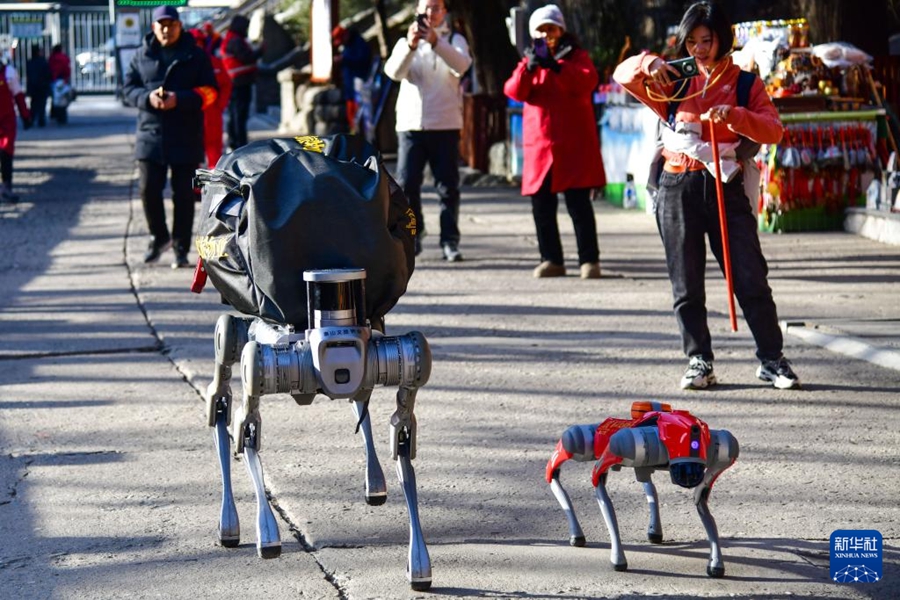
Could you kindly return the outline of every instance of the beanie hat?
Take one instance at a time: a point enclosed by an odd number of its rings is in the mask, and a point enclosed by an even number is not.
[[[547,24],[555,25],[561,28],[565,31],[566,27],[563,15],[559,7],[554,4],[549,4],[535,10],[530,17],[529,22],[529,30],[532,36],[536,36],[538,28],[542,25]]]

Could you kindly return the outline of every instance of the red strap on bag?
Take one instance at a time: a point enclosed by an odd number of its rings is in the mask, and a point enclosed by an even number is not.
[[[208,277],[207,273],[203,265],[202,258],[198,257],[197,263],[193,277],[192,283],[190,289],[194,293],[200,294],[205,287]]]

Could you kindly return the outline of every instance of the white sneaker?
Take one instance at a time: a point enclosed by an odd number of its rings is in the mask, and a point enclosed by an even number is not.
[[[790,389],[801,388],[800,378],[792,371],[791,364],[783,355],[779,358],[771,361],[762,361],[757,370],[756,375],[760,380],[770,382],[776,389]]]
[[[681,380],[681,389],[690,390],[705,389],[716,384],[716,377],[713,370],[713,365],[711,361],[707,361],[700,356],[691,356],[688,369],[685,372]]]

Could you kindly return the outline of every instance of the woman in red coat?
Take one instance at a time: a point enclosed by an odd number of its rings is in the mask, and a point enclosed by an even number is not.
[[[534,270],[534,277],[563,277],[566,273],[557,219],[558,193],[563,192],[576,235],[581,277],[585,279],[600,278],[599,252],[595,218],[590,198],[590,189],[603,186],[606,182],[591,96],[598,83],[598,76],[587,52],[578,46],[573,36],[566,32],[563,15],[556,5],[550,4],[535,10],[528,23],[534,43],[504,85],[504,93],[512,99],[524,102],[523,119],[524,159],[522,194],[531,196],[533,213],[542,263]]]

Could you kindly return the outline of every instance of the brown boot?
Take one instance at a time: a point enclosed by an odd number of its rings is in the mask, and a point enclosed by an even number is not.
[[[564,265],[555,264],[549,261],[545,261],[533,270],[533,276],[537,278],[562,277],[566,275],[566,270]]]
[[[580,275],[582,279],[600,279],[601,277],[600,262],[596,262],[594,263],[585,263],[581,264],[580,269]]]

